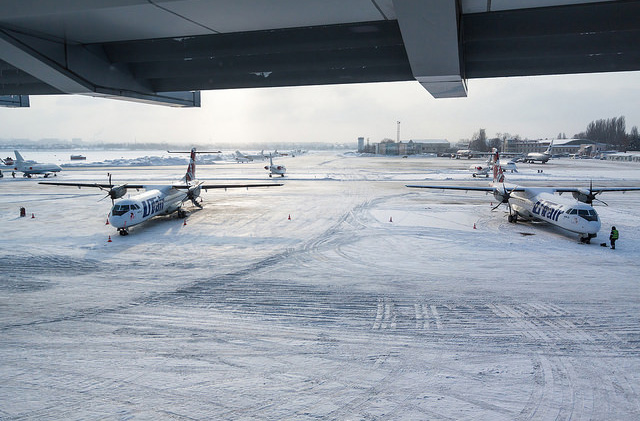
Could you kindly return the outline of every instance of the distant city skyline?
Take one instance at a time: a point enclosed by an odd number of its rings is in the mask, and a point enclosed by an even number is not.
[[[22,109],[0,108],[0,139],[81,139],[85,142],[128,143],[214,144],[221,143],[240,146],[257,143],[356,143],[358,136],[376,142],[386,138],[396,140],[397,121],[401,122],[400,139],[446,139],[453,144],[462,139],[469,139],[483,127],[488,137],[494,137],[498,133],[507,133],[531,139],[555,138],[560,132],[570,137],[585,130],[590,122],[600,119],[625,116],[627,131],[640,124],[640,110],[637,106],[640,72],[565,75],[469,80],[468,98],[435,100],[416,82],[407,82],[207,91],[202,92],[202,108],[182,109],[73,95],[49,96],[30,96],[31,107]]]

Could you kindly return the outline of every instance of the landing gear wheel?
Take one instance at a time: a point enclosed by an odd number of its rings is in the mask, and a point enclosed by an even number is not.
[[[125,236],[129,234],[127,229],[119,229],[118,231],[121,236]]]
[[[178,217],[182,219],[186,218],[187,214],[187,212],[181,209],[179,210],[178,211]]]

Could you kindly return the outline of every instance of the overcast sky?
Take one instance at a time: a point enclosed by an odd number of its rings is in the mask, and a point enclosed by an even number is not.
[[[589,122],[597,119],[626,116],[627,132],[635,125],[640,127],[640,72],[491,79],[476,79],[468,81],[468,98],[435,100],[416,82],[389,83],[211,91],[202,92],[202,108],[182,109],[73,95],[53,96],[30,96],[31,107],[23,109],[0,108],[0,139],[80,138],[89,142],[163,142],[191,144],[231,143],[239,146],[247,142],[356,142],[358,136],[362,136],[374,142],[387,138],[396,139],[396,122],[401,121],[401,140],[418,139],[446,139],[453,143],[471,136],[483,127],[490,138],[497,133],[506,132],[530,139],[551,138],[562,132],[570,136],[584,130]]]

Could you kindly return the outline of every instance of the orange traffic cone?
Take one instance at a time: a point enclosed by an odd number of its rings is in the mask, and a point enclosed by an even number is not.
[[[108,242],[112,242],[112,240],[109,234],[108,241]]]

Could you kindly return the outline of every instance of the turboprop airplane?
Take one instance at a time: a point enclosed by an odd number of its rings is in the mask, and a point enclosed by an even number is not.
[[[593,202],[600,193],[611,191],[638,191],[640,187],[622,187],[600,188],[594,189],[592,183],[588,189],[573,187],[525,187],[505,183],[503,171],[499,165],[493,165],[493,182],[488,187],[470,186],[430,185],[408,185],[406,187],[451,190],[480,191],[493,193],[494,197],[499,201],[495,209],[502,204],[507,204],[509,212],[508,221],[514,223],[521,219],[527,221],[544,221],[570,232],[578,234],[581,242],[589,244],[591,239],[596,237],[601,226],[601,222],[596,211],[592,206]],[[571,193],[574,199],[562,198],[559,194],[566,193]],[[499,162],[499,156],[495,149],[493,162]]]
[[[269,160],[270,158],[270,164],[271,165],[263,167],[267,170],[270,171],[269,176],[270,177],[274,176],[272,175],[274,174],[279,175],[283,178],[286,172],[286,167],[282,165],[274,165],[272,156],[270,155]]]
[[[38,163],[34,161],[30,160],[25,160],[20,153],[16,150],[14,150],[16,158],[14,162],[14,171],[22,172],[24,177],[31,178],[32,175],[43,174],[45,178],[52,174],[55,176],[57,172],[62,171],[61,167],[55,164],[47,163]]]
[[[127,235],[131,227],[142,223],[156,216],[167,215],[177,212],[179,217],[186,217],[186,212],[181,208],[188,199],[197,207],[202,208],[201,204],[196,201],[202,190],[216,189],[283,186],[281,183],[257,184],[209,184],[195,180],[196,164],[196,154],[205,152],[196,152],[194,147],[190,152],[190,160],[186,174],[179,182],[169,185],[153,185],[129,184],[113,185],[109,174],[109,184],[89,183],[40,182],[40,184],[83,187],[92,187],[107,191],[106,197],[112,198],[112,208],[108,216],[109,223],[116,228],[120,235]],[[146,189],[141,193],[115,202],[115,200],[123,197],[129,189]]]
[[[552,139],[547,149],[543,153],[535,152],[528,153],[523,159],[523,162],[527,162],[532,163],[538,161],[543,164],[547,162],[552,156],[553,141]]]

